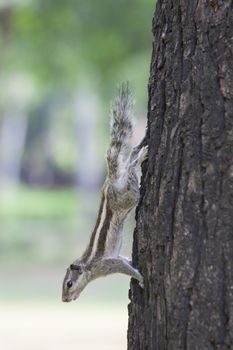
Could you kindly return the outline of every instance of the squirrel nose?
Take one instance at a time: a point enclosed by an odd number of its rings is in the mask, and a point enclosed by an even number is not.
[[[65,302],[70,302],[72,300],[66,297],[62,297],[62,301]]]

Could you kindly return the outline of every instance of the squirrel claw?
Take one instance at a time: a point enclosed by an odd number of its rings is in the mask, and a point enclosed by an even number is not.
[[[139,285],[143,290],[144,288],[144,283],[143,278],[140,282],[139,280]]]
[[[148,146],[142,146],[144,147],[140,150],[139,154],[139,158],[140,162],[141,163],[148,158]]]
[[[141,274],[139,281],[138,279],[139,285],[143,290],[144,288],[144,280],[142,275]]]

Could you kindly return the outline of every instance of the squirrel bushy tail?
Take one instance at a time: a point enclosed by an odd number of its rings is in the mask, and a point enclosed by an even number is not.
[[[111,112],[111,137],[110,144],[109,148],[107,152],[108,174],[110,179],[115,179],[119,178],[120,174],[120,165],[122,160],[126,154],[128,149],[129,149],[133,131],[133,126],[131,114],[131,111],[133,103],[132,97],[129,88],[128,83],[123,83],[119,89],[119,93],[113,104]]]

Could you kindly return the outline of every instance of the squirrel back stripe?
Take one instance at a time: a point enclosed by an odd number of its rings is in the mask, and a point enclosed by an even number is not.
[[[131,112],[133,102],[129,88],[127,83],[123,83],[119,91],[118,97],[115,100],[112,107],[111,116],[111,139],[109,148],[107,152],[108,173],[109,179],[115,179],[119,177],[120,169],[121,158],[123,158],[127,155],[127,151],[130,145],[133,131],[133,125],[132,121]]]

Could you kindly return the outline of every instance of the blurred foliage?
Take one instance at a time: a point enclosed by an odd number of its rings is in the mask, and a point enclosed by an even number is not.
[[[74,106],[78,94],[82,89],[96,95],[99,101],[99,113],[95,112],[98,119],[99,145],[96,156],[106,148],[109,102],[116,93],[116,85],[125,80],[129,80],[136,97],[138,114],[142,112],[146,115],[147,95],[147,84],[151,51],[151,25],[155,0],[100,0],[96,1],[90,0],[12,0],[3,2],[0,8],[0,44],[2,53],[0,57],[0,87],[4,90],[8,86],[3,98],[9,104],[20,96],[26,105],[28,125],[24,152],[21,165],[23,182],[40,185],[53,183],[74,184],[74,175],[77,171],[76,163],[80,151],[77,146],[75,132],[77,117]],[[0,103],[0,123],[4,111],[2,97]]]
[[[131,57],[143,54],[147,56],[151,46],[150,30],[154,4],[154,0],[141,1],[137,0],[100,0],[96,1],[90,0],[83,1],[79,0],[32,0],[23,6],[15,7],[12,16],[11,40],[5,59],[5,63],[9,70],[29,70],[44,84],[75,84],[85,81],[87,75],[92,81],[97,77],[102,83],[112,83],[113,78],[118,72],[122,64]]]
[[[1,231],[0,244],[1,280],[8,280],[0,294],[9,296],[28,295],[35,292],[38,296],[60,292],[60,280],[56,271],[58,264],[63,264],[59,274],[63,274],[64,263],[70,263],[70,257],[75,258],[82,252],[89,238],[96,214],[99,196],[95,191],[82,193],[68,186],[77,184],[79,168],[87,164],[80,164],[80,157],[84,150],[82,135],[88,124],[93,124],[85,147],[93,140],[90,150],[92,157],[87,157],[89,162],[97,159],[97,164],[102,165],[108,137],[109,117],[109,102],[116,93],[116,85],[128,79],[136,98],[136,114],[146,115],[147,95],[147,85],[151,52],[151,24],[155,4],[155,0],[29,0],[1,0],[0,5],[0,143],[0,181],[0,210]],[[89,98],[86,103],[91,106],[94,117],[83,124],[77,102],[84,91]],[[128,220],[124,230],[131,233],[126,237],[123,254],[129,255],[132,237],[132,221]],[[5,176],[15,163],[20,164],[14,169],[16,180],[12,188],[4,186]],[[94,178],[98,176],[97,186],[103,181],[104,170],[91,174]],[[110,293],[107,287],[100,290],[112,296],[118,294],[117,289],[113,286]],[[32,270],[22,280],[22,272],[25,268]],[[33,264],[38,264],[41,274],[35,273]],[[47,285],[45,281],[46,272],[50,271]],[[14,273],[18,278],[9,278]],[[17,144],[16,137],[22,141]]]
[[[33,219],[54,220],[66,218],[68,220],[76,215],[78,210],[77,207],[78,199],[78,195],[76,191],[69,189],[65,190],[65,189],[58,191],[54,189],[51,190],[47,189],[37,189],[31,190],[27,188],[20,188],[13,192],[9,191],[1,192],[0,219],[4,220],[11,219]]]

